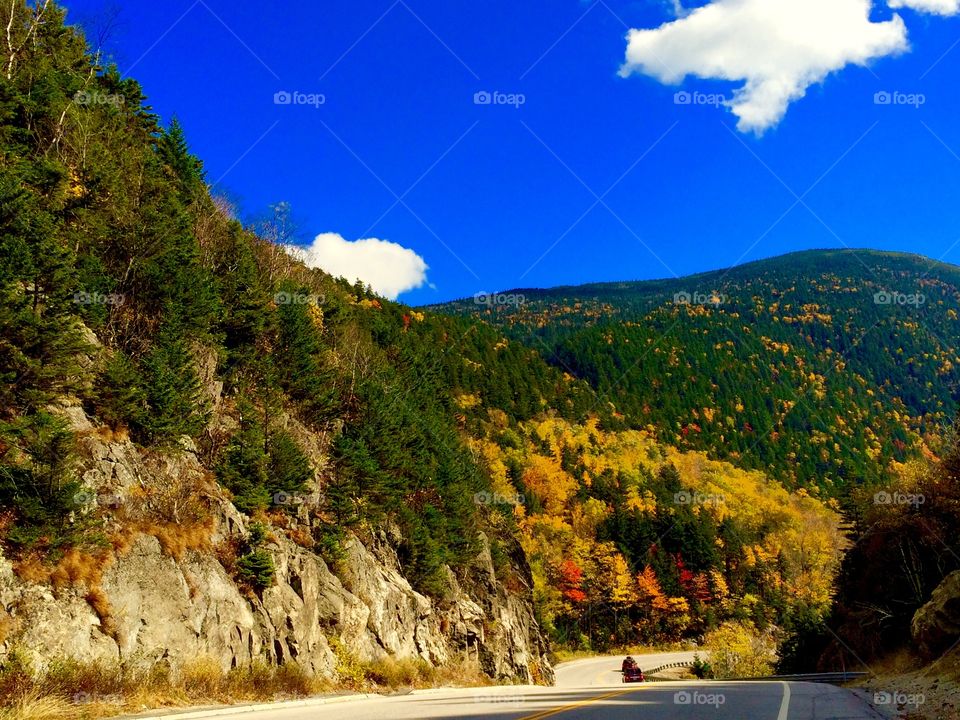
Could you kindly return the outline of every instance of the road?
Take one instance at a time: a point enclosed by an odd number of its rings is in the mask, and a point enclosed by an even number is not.
[[[556,667],[556,687],[591,687],[621,685],[621,676],[619,672],[624,655],[595,658],[564,663]],[[677,662],[692,662],[696,653],[685,651],[681,652],[670,652],[640,655],[634,656],[643,672],[665,665]]]
[[[806,683],[766,682],[661,682],[624,686],[615,672],[622,658],[600,658],[567,664],[558,668],[558,686],[550,688],[523,686],[428,691],[396,696],[354,701],[323,706],[275,708],[255,712],[222,714],[220,720],[438,720],[453,718],[473,720],[633,720],[790,720],[878,720],[878,715],[852,692],[832,686]],[[645,669],[663,663],[649,657],[637,658]],[[612,663],[614,671],[606,669]]]

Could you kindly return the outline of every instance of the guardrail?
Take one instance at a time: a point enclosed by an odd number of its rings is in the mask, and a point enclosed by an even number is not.
[[[840,672],[813,673],[803,674],[779,675],[760,677],[730,678],[733,681],[781,681],[804,682],[832,684],[842,684],[866,677],[870,673],[859,671],[844,671]],[[693,661],[677,662],[667,664],[645,671],[646,678],[651,681],[663,681],[665,678],[656,678],[656,674],[664,670],[682,667],[692,667]]]
[[[659,681],[664,679],[655,677],[655,674],[664,670],[683,667],[692,667],[694,661],[680,661],[659,666],[648,671],[644,671],[645,676],[648,680],[655,681]]]
[[[842,672],[815,673],[805,674],[779,675],[764,677],[734,678],[738,681],[788,681],[822,683],[844,683],[863,678],[868,676],[869,672],[860,672],[846,671]]]

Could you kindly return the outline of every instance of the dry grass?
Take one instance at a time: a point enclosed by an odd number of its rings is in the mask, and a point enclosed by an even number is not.
[[[105,425],[96,428],[93,432],[99,439],[106,443],[120,443],[129,440],[130,436],[129,429],[123,426],[115,428]]]
[[[32,554],[20,559],[14,566],[14,572],[24,582],[36,584],[50,584],[57,590],[68,588],[82,588],[91,589],[99,586],[104,572],[115,560],[112,548],[88,551],[77,548],[70,548],[55,565],[46,564],[38,555]]]
[[[490,677],[481,672],[476,662],[459,657],[443,666],[434,667],[421,658],[408,658],[398,659],[389,657],[371,662],[361,662],[336,639],[331,639],[330,643],[337,660],[337,670],[341,688],[362,692],[372,692],[402,688],[455,687],[468,687],[485,686],[494,684]]]
[[[286,531],[287,538],[300,547],[310,550],[314,549],[315,543],[313,537],[309,530],[301,526],[297,526]]]
[[[333,639],[341,677],[338,683],[314,677],[294,663],[276,666],[259,661],[225,671],[218,660],[207,657],[196,658],[174,670],[164,663],[136,668],[110,662],[82,662],[71,660],[54,662],[42,673],[35,672],[23,652],[14,649],[0,667],[0,720],[59,720],[64,717],[91,720],[154,708],[287,700],[315,696],[336,691],[387,692],[403,688],[492,686],[492,680],[480,672],[476,663],[460,659],[440,668],[433,667],[421,659],[386,659],[371,663],[358,662]]]
[[[209,519],[205,521],[186,525],[171,523],[149,523],[138,526],[138,530],[144,534],[155,537],[159,542],[164,553],[178,560],[182,558],[187,551],[209,552],[212,548],[213,520]]]
[[[117,628],[112,613],[112,607],[105,593],[98,587],[89,589],[85,595],[85,599],[100,620],[102,632],[112,638],[117,639]]]
[[[49,581],[56,589],[85,587],[89,590],[99,587],[104,572],[113,562],[115,558],[112,549],[88,552],[75,548],[70,548],[50,573]]]
[[[295,664],[272,666],[260,661],[224,672],[219,662],[210,658],[196,658],[174,672],[164,665],[135,669],[111,663],[66,661],[54,663],[42,674],[36,674],[21,654],[15,652],[0,669],[0,720],[25,720],[67,717],[99,718],[143,709],[204,704],[267,701],[306,697],[333,690],[331,683],[313,678]]]
[[[136,528],[129,526],[124,526],[109,536],[109,542],[115,555],[119,557],[127,554],[135,542],[139,534]]]
[[[52,568],[44,564],[40,558],[34,555],[31,555],[21,559],[13,565],[13,570],[16,576],[25,582],[35,584],[47,583],[50,579]]]
[[[129,430],[123,426],[115,428],[108,425],[103,425],[90,429],[77,431],[76,434],[77,439],[92,438],[96,438],[105,443],[118,443],[128,441],[130,436]]]
[[[77,716],[77,707],[63,698],[53,696],[32,694],[18,698],[10,705],[6,707],[0,707],[0,720],[70,720]]]

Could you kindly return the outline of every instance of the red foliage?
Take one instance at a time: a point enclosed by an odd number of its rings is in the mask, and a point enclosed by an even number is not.
[[[586,594],[582,591],[583,571],[573,560],[567,560],[562,562],[559,569],[560,575],[560,581],[559,583],[562,595],[567,600],[574,603],[580,603],[586,600]]]

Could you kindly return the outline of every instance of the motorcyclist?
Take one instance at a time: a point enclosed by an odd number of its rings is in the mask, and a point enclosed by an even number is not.
[[[632,656],[627,656],[624,660],[622,664],[622,672],[626,672],[627,670],[631,670],[637,668],[637,663]]]

